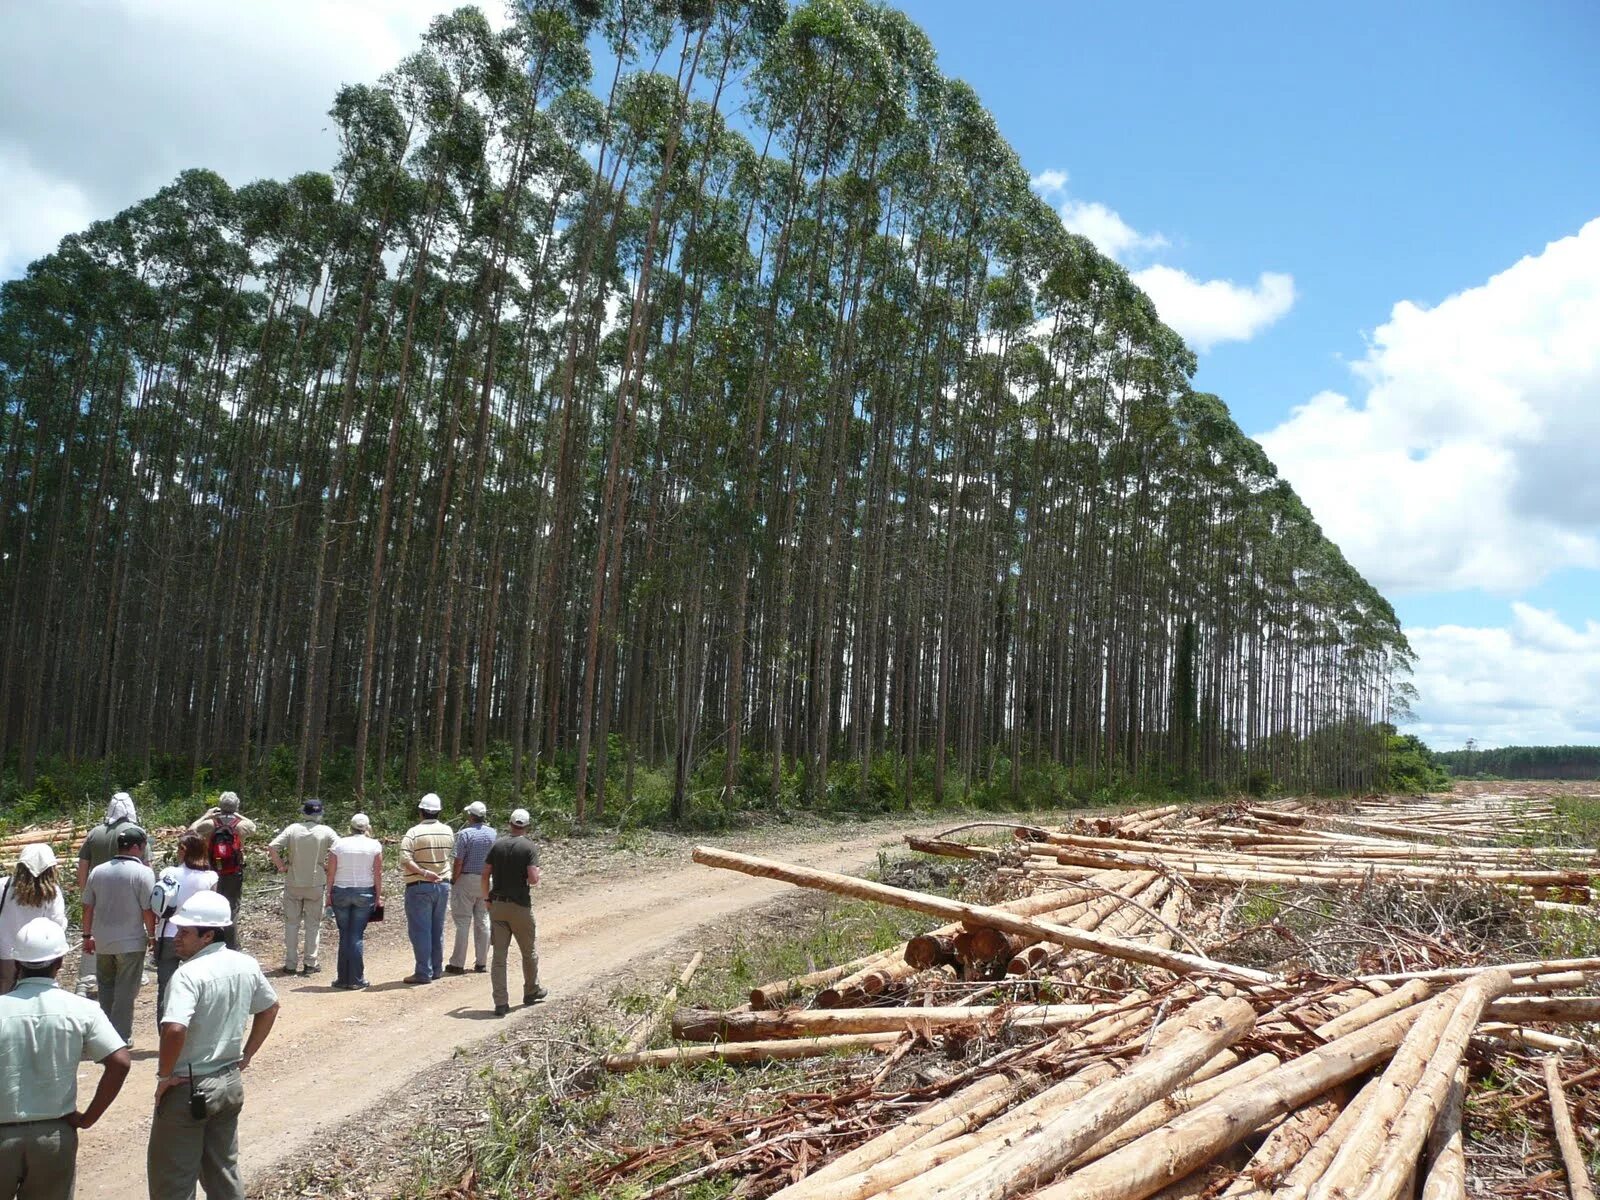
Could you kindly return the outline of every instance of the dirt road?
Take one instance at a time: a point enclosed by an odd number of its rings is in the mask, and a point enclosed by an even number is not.
[[[511,1028],[531,1010],[517,1009],[506,1020],[494,1019],[487,975],[467,974],[418,988],[397,982],[412,969],[398,897],[390,894],[392,920],[371,928],[367,942],[368,991],[349,993],[330,989],[337,937],[329,926],[323,935],[321,975],[273,979],[283,1005],[272,1036],[246,1076],[246,1108],[241,1130],[241,1156],[246,1182],[290,1158],[314,1133],[327,1131],[407,1085],[415,1076],[451,1056],[457,1048]],[[555,856],[547,856],[546,881],[535,898],[542,980],[551,993],[547,1006],[575,996],[631,961],[687,941],[695,929],[790,890],[786,885],[692,865],[684,840],[660,856],[619,854],[563,878]],[[80,1140],[78,1200],[124,1200],[144,1194],[144,1165],[155,1078],[153,979],[142,991],[135,1022],[135,1064],[117,1104]],[[787,861],[840,870],[856,870],[873,862],[879,848],[898,844],[905,829],[883,825],[869,833],[845,828],[830,838],[812,830],[804,842],[785,843],[780,855]],[[269,968],[276,966],[277,941],[261,937],[248,947]],[[81,1099],[90,1095],[97,1069],[89,1066],[79,1076]],[[513,962],[511,986],[514,1000],[520,984]],[[740,848],[740,839],[717,839],[717,844]]]

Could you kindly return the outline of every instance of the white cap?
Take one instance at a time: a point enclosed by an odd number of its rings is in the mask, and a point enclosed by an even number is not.
[[[122,820],[136,821],[137,817],[134,801],[129,793],[120,791],[113,795],[108,805],[105,820],[109,824]]]
[[[517,827],[525,828],[531,824],[531,818],[528,810],[521,808],[516,808],[510,815],[509,821],[512,826]]]
[[[473,801],[462,811],[467,815],[481,819],[487,817],[487,806],[481,801]]]
[[[13,956],[17,962],[27,966],[37,966],[50,963],[65,956],[68,948],[64,931],[52,920],[42,917],[26,922],[15,936]]]
[[[195,894],[185,901],[174,916],[169,919],[173,926],[210,928],[231,926],[234,922],[228,899],[215,891],[203,891]]]
[[[58,860],[52,848],[47,843],[32,843],[22,848],[18,858],[19,863],[27,868],[30,874],[37,878],[47,870],[57,865]]]
[[[442,809],[442,802],[438,794],[429,792],[422,797],[418,803],[418,808],[424,812],[439,813]]]
[[[349,825],[351,829],[363,832],[369,832],[371,827],[371,822],[369,816],[364,813],[356,813],[350,818]]]

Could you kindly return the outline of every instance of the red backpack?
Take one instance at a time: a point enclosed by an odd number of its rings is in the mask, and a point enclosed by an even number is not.
[[[213,868],[219,876],[229,876],[241,874],[243,870],[242,840],[237,831],[238,817],[232,814],[218,814],[215,818],[209,844],[209,852]]]

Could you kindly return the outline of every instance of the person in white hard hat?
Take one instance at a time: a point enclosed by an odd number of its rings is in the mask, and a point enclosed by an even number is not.
[[[47,843],[32,843],[22,848],[12,877],[0,883],[0,996],[10,991],[18,978],[18,967],[13,951],[16,935],[25,924],[40,917],[51,920],[64,930],[68,927],[64,896],[59,882],[56,855]]]
[[[364,931],[375,910],[382,902],[383,876],[383,845],[371,836],[371,821],[365,813],[356,813],[349,819],[350,833],[334,842],[329,852],[326,870],[327,888],[327,905],[333,913],[339,936],[336,977],[331,987],[340,990],[360,990],[369,986],[364,969]]]
[[[162,1016],[155,1112],[147,1151],[147,1175],[150,1200],[191,1200],[198,1181],[209,1200],[243,1200],[245,1194],[238,1164],[238,1122],[243,1103],[242,1071],[247,1069],[272,1029],[279,1007],[276,995],[255,958],[226,946],[222,935],[233,918],[227,898],[211,890],[192,895],[172,918],[175,949],[181,961],[170,982]]]
[[[130,1051],[98,1004],[57,987],[55,981],[69,948],[62,928],[49,918],[35,918],[19,928],[12,946],[20,976],[17,986],[0,1000],[0,1142],[0,1196],[66,1200],[73,1194],[79,1132],[93,1126],[119,1094],[131,1065]],[[89,1107],[77,1110],[77,1067],[82,1060],[100,1063],[102,1073]]]
[[[530,814],[520,807],[510,814],[508,833],[496,841],[481,872],[483,887],[490,901],[492,956],[491,983],[495,1015],[502,1016],[509,1014],[508,953],[511,940],[517,941],[523,973],[523,1004],[532,1005],[549,994],[539,983],[535,924],[531,907],[531,887],[540,883],[539,850],[529,836]]]
[[[437,794],[427,793],[418,803],[419,822],[406,832],[399,844],[408,934],[414,953],[414,972],[403,981],[415,985],[431,983],[442,975],[444,926],[451,888],[449,883],[454,845],[454,831],[438,818],[443,804]]]
[[[465,963],[470,929],[474,954],[474,971],[485,972],[489,953],[490,921],[486,896],[481,883],[481,874],[489,851],[496,839],[495,829],[486,824],[487,808],[481,801],[473,801],[463,810],[467,823],[455,836],[451,902],[451,909],[455,930],[451,956],[446,972],[457,975],[465,973]]]

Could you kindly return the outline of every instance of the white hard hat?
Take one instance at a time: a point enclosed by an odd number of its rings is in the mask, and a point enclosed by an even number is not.
[[[32,843],[22,848],[17,859],[36,879],[49,869],[56,866],[58,861],[53,849],[47,843]]]
[[[462,811],[467,815],[482,819],[487,816],[487,806],[481,801],[473,801]]]
[[[350,828],[357,831],[366,832],[370,831],[371,825],[370,817],[364,813],[356,813],[350,818],[349,823]]]
[[[429,792],[422,797],[418,803],[418,808],[424,812],[437,813],[442,810],[442,802],[438,794]]]
[[[233,925],[233,918],[229,901],[219,893],[211,891],[203,891],[195,894],[185,901],[170,921],[173,926],[184,927],[217,928]]]
[[[22,965],[37,966],[50,963],[65,956],[68,948],[64,931],[52,920],[42,917],[26,922],[15,936],[13,958]]]
[[[512,811],[509,820],[512,826],[525,828],[531,824],[531,818],[527,809],[519,808]]]

